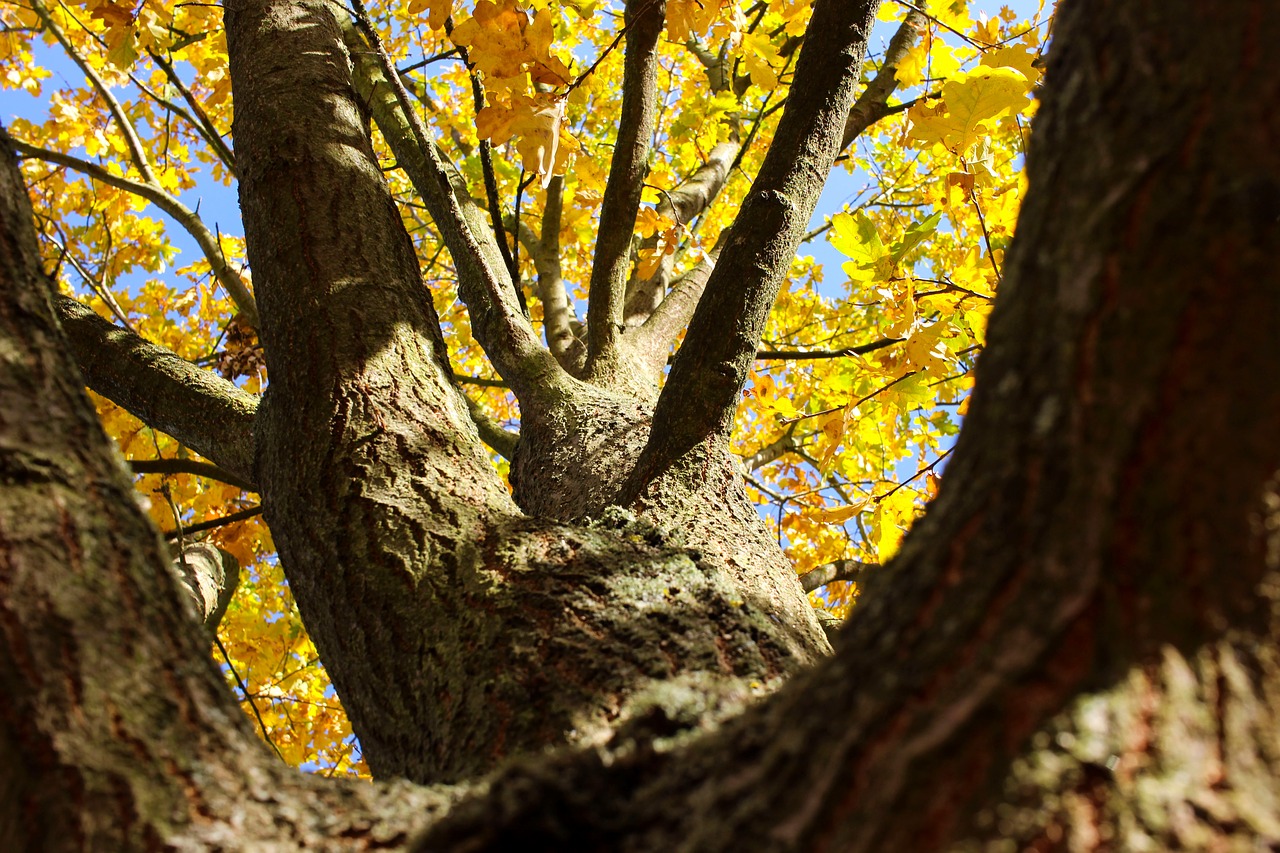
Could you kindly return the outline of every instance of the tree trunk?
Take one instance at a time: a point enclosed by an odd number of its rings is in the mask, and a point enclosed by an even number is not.
[[[256,477],[294,594],[378,776],[457,784],[338,785],[287,770],[258,744],[206,656],[199,628],[75,380],[68,343],[55,322],[18,176],[7,156],[0,177],[0,608],[0,760],[0,848],[171,847],[710,850],[1162,849],[1280,846],[1280,445],[1280,351],[1269,344],[1280,323],[1280,116],[1280,76],[1262,52],[1280,39],[1280,19],[1255,2],[1136,4],[1075,0],[1063,3],[1029,166],[1029,189],[968,416],[940,495],[891,564],[872,576],[830,659],[798,585],[766,542],[722,450],[722,410],[703,399],[679,419],[665,390],[653,418],[614,388],[590,389],[533,346],[482,245],[454,244],[466,292],[490,312],[478,327],[511,375],[529,424],[516,490],[524,515],[494,475],[451,377],[435,316],[364,129],[335,5],[319,0],[228,2],[241,193],[272,386],[255,416]],[[875,4],[819,2],[788,116],[822,91],[821,132],[791,136],[800,160],[831,166],[862,57],[837,48],[864,30]],[[716,337],[705,315],[706,348],[683,351],[667,385],[727,396],[747,343]],[[539,494],[538,454],[566,446],[607,469],[617,491],[588,489],[558,504]],[[776,288],[771,273],[751,278],[750,220],[727,245],[735,282],[713,272],[701,310]],[[754,202],[788,232],[803,209],[804,191],[767,190]],[[455,204],[444,168],[439,173],[436,204]],[[629,511],[605,506],[634,492]]]
[[[412,830],[439,814],[455,794],[400,786],[394,792],[365,785],[321,784],[279,763],[256,737],[208,656],[209,641],[186,591],[171,568],[164,544],[138,507],[134,487],[81,387],[69,344],[53,315],[48,281],[40,267],[31,210],[6,137],[0,136],[5,148],[0,166],[0,502],[0,765],[0,850],[19,851],[251,848],[273,845],[317,849],[343,837],[352,847],[407,840]]]
[[[1029,191],[984,352],[972,405],[940,494],[891,565],[872,575],[831,660],[792,680],[779,696],[674,757],[628,813],[645,819],[619,830],[581,815],[589,810],[565,788],[534,807],[569,816],[547,834],[625,840],[624,849],[730,849],[751,838],[751,849],[857,850],[1014,849],[1255,849],[1280,845],[1280,445],[1280,351],[1270,345],[1280,314],[1275,255],[1280,249],[1280,123],[1271,107],[1280,89],[1259,48],[1280,36],[1280,21],[1255,4],[1180,4],[1178,9],[1079,1],[1060,7],[1054,55],[1029,159]],[[498,850],[505,838],[490,808],[484,828],[457,811],[432,840],[475,838]],[[588,776],[571,782],[598,791],[605,784]]]
[[[511,754],[563,743],[598,743],[629,715],[633,698],[670,679],[729,684],[730,693],[763,689],[827,652],[826,641],[798,582],[734,478],[720,477],[687,489],[704,516],[682,541],[672,539],[690,515],[651,515],[637,527],[630,518],[589,529],[569,529],[554,522],[601,513],[630,467],[608,468],[639,453],[645,434],[625,424],[639,441],[630,457],[580,438],[615,426],[597,410],[573,411],[574,402],[601,395],[547,360],[540,387],[527,382],[523,446],[563,448],[587,460],[574,476],[614,487],[600,498],[523,518],[489,464],[462,399],[453,387],[437,320],[412,250],[363,128],[335,6],[322,1],[246,2],[229,5],[227,19],[237,110],[235,123],[241,199],[271,381],[256,421],[257,474],[266,512],[291,588],[375,774],[427,781],[473,778]],[[756,544],[695,550],[704,538]],[[265,63],[263,56],[288,56],[288,62]],[[536,477],[525,467],[518,485]]]

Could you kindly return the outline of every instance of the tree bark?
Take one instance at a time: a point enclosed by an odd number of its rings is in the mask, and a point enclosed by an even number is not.
[[[257,399],[225,379],[102,319],[83,305],[67,297],[55,296],[54,303],[62,326],[88,386],[123,407],[153,428],[182,437],[183,443],[245,482],[253,483],[253,425],[258,403]]]
[[[994,848],[1241,849],[1280,845],[1280,527],[1280,352],[1268,344],[1280,322],[1280,116],[1280,78],[1262,50],[1280,40],[1280,20],[1255,1],[1146,5],[1070,0],[1063,5],[1029,164],[1029,190],[965,425],[939,496],[892,562],[874,573],[831,658],[805,668],[823,648],[810,638],[768,558],[730,539],[752,531],[736,477],[706,443],[693,442],[631,512],[601,508],[590,525],[520,514],[489,466],[451,372],[415,260],[362,128],[335,6],[320,0],[238,0],[227,7],[236,100],[237,164],[272,385],[255,418],[255,475],[292,589],[377,774],[457,785],[335,784],[283,768],[256,740],[205,653],[206,640],[83,394],[54,312],[18,174],[7,154],[0,175],[0,755],[0,848],[255,848],[921,850]],[[694,553],[672,534],[696,528],[709,509],[721,529]],[[576,406],[602,392],[571,379],[547,379]]]
[[[508,755],[557,744],[599,742],[651,686],[667,679],[768,686],[824,653],[829,647],[793,574],[771,541],[768,562],[736,557],[734,548],[691,552],[669,532],[686,524],[624,518],[578,531],[555,523],[605,509],[603,500],[583,512],[540,512],[542,519],[522,517],[490,465],[450,371],[439,329],[408,238],[384,183],[362,124],[335,6],[324,1],[229,3],[228,32],[237,105],[235,133],[246,237],[263,315],[261,332],[271,381],[256,418],[257,474],[264,506],[292,591],[376,774],[424,781],[465,779],[487,771]],[[539,446],[541,404],[570,403],[597,392],[553,366],[537,394],[522,393],[522,448]],[[748,529],[758,546],[764,527],[741,495],[733,494],[716,537]],[[609,426],[595,411],[576,421],[598,431]]]
[[[1273,259],[1280,246],[1280,123],[1269,106],[1280,93],[1280,75],[1264,70],[1261,47],[1280,36],[1280,23],[1257,4],[1181,4],[1177,10],[1082,0],[1061,7],[1054,58],[1029,161],[1030,189],[983,355],[972,405],[940,495],[891,564],[872,576],[831,660],[792,680],[778,696],[688,747],[603,767],[584,757],[516,807],[494,808],[504,793],[528,782],[527,769],[513,768],[490,792],[434,828],[423,849],[445,842],[470,850],[501,850],[514,827],[548,847],[569,838],[616,849],[732,849],[748,839],[755,850],[1120,849],[1254,849],[1280,841],[1280,757],[1275,734],[1280,695],[1280,452],[1273,435],[1280,418],[1280,353],[1266,344],[1280,318],[1280,294]],[[589,807],[576,790],[596,791]],[[626,774],[658,782],[634,785]]]
[[[171,569],[165,546],[138,506],[135,489],[82,389],[69,342],[56,322],[48,282],[40,266],[30,207],[7,138],[0,135],[0,447],[0,764],[0,849],[40,851],[320,847],[342,838],[350,847],[402,843],[446,808],[458,792],[367,785],[321,784],[280,764],[255,736],[208,655],[209,640]]]

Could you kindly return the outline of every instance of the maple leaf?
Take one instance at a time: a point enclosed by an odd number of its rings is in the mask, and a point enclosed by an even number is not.
[[[517,116],[511,125],[512,132],[519,135],[515,144],[521,156],[525,170],[541,176],[541,185],[545,190],[556,171],[558,150],[560,146],[560,131],[564,116],[565,99],[553,97],[534,104]]]
[[[409,0],[406,9],[407,14],[411,16],[419,16],[422,12],[426,11],[428,15],[428,26],[433,30],[441,30],[453,12],[453,0]]]
[[[941,101],[931,106],[917,104],[908,112],[912,123],[910,136],[925,143],[940,143],[952,151],[963,152],[969,149],[985,129],[988,122],[1010,111],[1018,111],[1026,106],[1030,83],[1022,73],[1012,68],[979,67],[968,73],[952,79],[943,85]]]

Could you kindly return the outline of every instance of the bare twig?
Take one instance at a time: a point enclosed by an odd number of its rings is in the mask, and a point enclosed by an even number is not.
[[[851,581],[856,582],[866,571],[876,569],[879,565],[850,560],[841,560],[820,566],[805,573],[800,576],[800,583],[806,592],[810,592],[828,584],[839,581]]]
[[[199,125],[203,130],[202,136],[206,139],[232,175],[238,176],[234,154],[231,148],[222,137],[201,104],[171,64],[165,58],[154,52],[150,52],[151,59],[165,74],[170,83],[178,90],[191,109]]]
[[[814,360],[841,358],[864,354],[888,347],[904,340],[900,338],[885,338],[873,342],[836,350],[817,350],[813,351],[797,350],[760,350],[756,352],[755,360],[770,361],[791,361]]]
[[[225,515],[221,517],[190,525],[164,534],[166,538],[173,539],[181,535],[188,535],[203,532],[227,525],[244,521],[262,514],[262,506],[256,506]]]
[[[178,459],[161,458],[152,460],[130,460],[129,464],[135,474],[175,474],[184,473],[220,481],[250,491],[256,491],[257,487],[252,483],[214,464],[191,459]]]
[[[241,691],[249,705],[258,723],[264,739],[270,745],[282,762],[285,761],[284,757],[279,748],[271,738],[264,721],[247,686],[234,666],[225,647],[215,633],[214,641]]]

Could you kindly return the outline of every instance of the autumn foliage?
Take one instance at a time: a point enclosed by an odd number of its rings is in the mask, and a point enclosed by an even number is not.
[[[1020,170],[1053,9],[933,0],[927,5],[884,3],[854,116],[862,119],[773,311],[733,435],[751,491],[801,575],[842,560],[874,569],[893,554],[918,510],[934,494],[966,405],[974,365],[1024,189]],[[47,263],[65,290],[106,318],[258,393],[268,381],[245,297],[253,285],[232,200],[237,171],[230,136],[233,109],[221,9],[206,3],[8,0],[0,9],[0,85],[24,93],[22,117],[2,116],[23,155]],[[621,98],[621,5],[603,0],[412,0],[369,7],[368,14],[425,124],[503,225],[535,325],[547,317],[534,252],[549,222],[557,229],[562,278],[581,319]],[[633,244],[632,276],[670,282],[711,256],[756,172],[784,105],[811,5],[803,0],[668,0],[659,56],[658,121]],[[245,571],[214,652],[265,734],[289,762],[341,775],[366,772],[348,724],[298,617],[253,493],[194,465],[196,454],[103,398],[94,397],[105,425],[131,463],[152,519],[173,543],[204,538],[235,556]],[[441,237],[377,131],[374,138],[447,335],[453,367],[469,396],[495,421],[517,429],[519,412],[472,336]],[[717,153],[730,152],[726,179],[686,222],[670,199]],[[811,593],[815,605],[842,616],[857,598],[857,583],[847,574]],[[558,216],[547,215],[553,192],[562,203]]]

